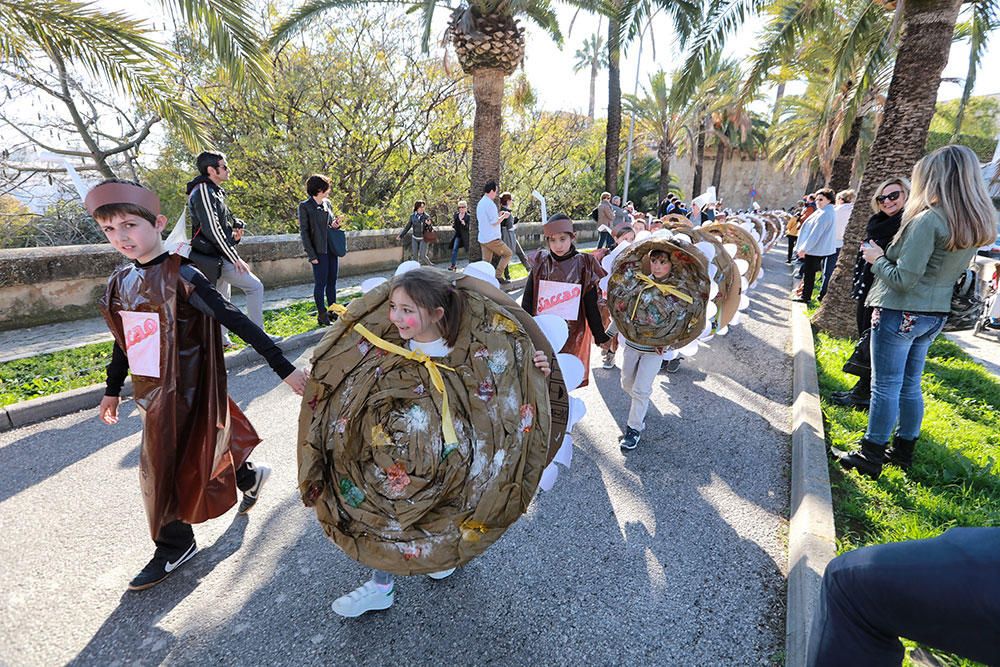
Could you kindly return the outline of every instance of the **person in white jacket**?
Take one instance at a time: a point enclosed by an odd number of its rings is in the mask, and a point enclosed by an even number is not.
[[[831,188],[823,188],[814,193],[818,211],[807,219],[800,231],[796,247],[797,256],[803,260],[803,287],[801,296],[792,300],[810,304],[817,272],[822,270],[825,259],[834,253],[836,246],[836,215],[833,207],[834,193]]]
[[[825,259],[824,268],[824,276],[819,298],[821,301],[826,293],[833,272],[839,257],[844,240],[845,231],[851,215],[855,193],[851,188],[837,193],[836,198],[836,203],[833,207],[835,214],[835,226],[836,232],[834,253]]]

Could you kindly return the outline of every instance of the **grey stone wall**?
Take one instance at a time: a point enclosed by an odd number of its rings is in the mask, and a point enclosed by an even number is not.
[[[126,260],[107,244],[0,250],[0,331],[96,316],[98,303],[110,274]],[[240,255],[248,261],[266,288],[312,282],[312,272],[297,234],[246,237],[239,246]],[[401,229],[348,231],[348,253],[340,262],[340,273],[345,276],[381,272],[389,273],[410,255],[409,237],[404,244],[396,240]],[[542,225],[538,223],[523,223],[518,226],[518,237],[525,250],[540,247]],[[438,229],[439,242],[432,247],[431,258],[436,262],[448,262],[453,231],[448,227]],[[596,223],[587,220],[576,223],[579,242],[596,240]],[[459,256],[466,257],[464,249]]]

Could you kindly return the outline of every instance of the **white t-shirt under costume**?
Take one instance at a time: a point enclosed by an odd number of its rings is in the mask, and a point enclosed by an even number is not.
[[[432,358],[448,357],[453,348],[447,346],[446,341],[442,338],[437,338],[436,340],[428,342],[420,342],[412,339],[407,342],[407,347],[412,351],[421,352]]]
[[[499,212],[495,203],[485,194],[479,201],[476,208],[476,218],[478,226],[478,243],[483,244],[500,239],[501,233],[499,221]]]

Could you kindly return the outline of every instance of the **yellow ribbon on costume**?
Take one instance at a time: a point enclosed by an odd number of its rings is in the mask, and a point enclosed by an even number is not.
[[[459,442],[450,411],[450,406],[446,389],[443,378],[439,369],[443,368],[450,371],[456,370],[446,365],[437,363],[425,353],[413,351],[390,342],[383,339],[359,323],[353,323],[352,328],[373,345],[378,348],[424,365],[428,372],[433,386],[442,397],[441,411],[442,415],[442,429],[445,445]],[[329,306],[328,310],[342,317],[347,310],[344,305],[334,303]]]
[[[678,289],[668,284],[656,282],[646,275],[642,273],[636,273],[635,276],[640,282],[646,283],[646,286],[642,288],[637,296],[630,319],[634,319],[642,294],[647,290],[651,288],[655,288],[665,295],[669,295],[674,296],[690,304],[693,303],[693,297]]]

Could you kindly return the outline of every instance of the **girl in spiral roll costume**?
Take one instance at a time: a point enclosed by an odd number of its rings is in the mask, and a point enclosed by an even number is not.
[[[452,351],[459,337],[459,325],[465,305],[465,298],[462,292],[446,279],[433,271],[417,269],[397,276],[392,281],[389,294],[389,320],[395,327],[409,350],[422,353],[432,358],[445,360]],[[357,617],[369,611],[388,609],[394,603],[395,591],[394,579],[392,573],[376,570],[372,578],[356,589],[336,599],[331,606],[334,612],[343,617]],[[543,351],[535,351],[533,359],[534,365],[546,375],[550,372],[548,359]],[[431,578],[437,580],[443,579],[454,573],[455,567],[446,570],[427,574]]]

